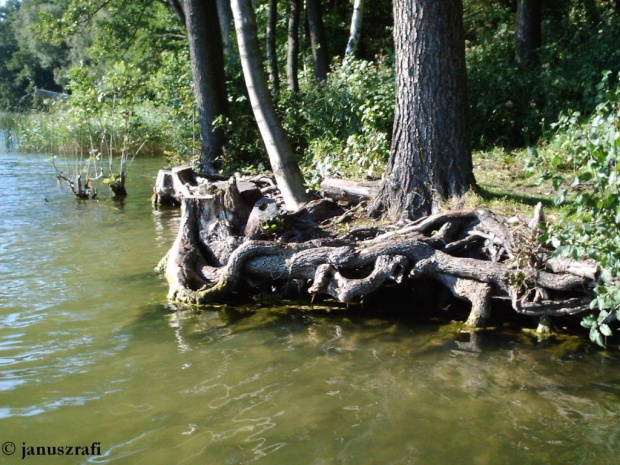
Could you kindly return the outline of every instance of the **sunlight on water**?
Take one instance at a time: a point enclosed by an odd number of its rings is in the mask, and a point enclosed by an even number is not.
[[[619,443],[620,365],[618,358],[580,344],[541,342],[517,333],[453,335],[435,324],[369,313],[307,311],[293,304],[208,308],[203,311],[177,311],[165,301],[166,285],[152,270],[171,243],[178,220],[177,210],[153,211],[148,197],[161,160],[136,160],[130,171],[129,196],[122,204],[102,196],[99,202],[76,201],[67,190],[59,191],[45,156],[0,153],[0,181],[3,187],[0,215],[0,442],[13,441],[18,447],[15,457],[0,456],[0,463],[20,462],[20,445],[101,445],[101,456],[26,458],[39,463],[249,464],[299,464],[614,464]]]

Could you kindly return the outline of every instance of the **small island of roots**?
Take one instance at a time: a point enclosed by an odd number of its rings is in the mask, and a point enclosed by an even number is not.
[[[553,257],[553,250],[539,241],[545,222],[541,204],[536,207],[532,218],[503,218],[486,209],[474,209],[447,211],[399,224],[379,224],[367,215],[367,201],[377,193],[377,184],[325,179],[319,195],[293,212],[286,211],[274,178],[266,174],[251,176],[198,176],[190,167],[159,171],[153,202],[182,207],[182,217],[176,240],[157,268],[168,280],[170,301],[188,305],[200,305],[224,301],[237,293],[279,292],[313,298],[323,295],[344,303],[358,302],[386,286],[414,287],[415,280],[429,279],[446,289],[456,298],[472,305],[466,326],[482,328],[488,321],[492,310],[510,308],[518,314],[539,318],[538,332],[549,332],[552,318],[576,315],[590,311],[601,269],[593,262]]]

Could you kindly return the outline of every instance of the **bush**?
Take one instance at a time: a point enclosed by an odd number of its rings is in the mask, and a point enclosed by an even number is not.
[[[543,45],[539,51],[539,62],[530,66],[517,66],[514,56],[514,33],[516,18],[510,7],[491,0],[470,1],[465,7],[472,9],[479,3],[492,3],[496,7],[473,10],[467,23],[468,27],[467,56],[469,80],[470,113],[472,124],[472,141],[475,148],[485,148],[498,144],[509,147],[526,145],[545,135],[545,126],[557,121],[558,115],[570,108],[583,114],[590,114],[596,106],[597,85],[602,72],[610,67],[613,73],[620,71],[620,49],[616,46],[620,41],[620,16],[612,6],[599,6],[595,15],[587,10],[584,2],[547,2],[543,17]]]
[[[395,87],[393,68],[383,59],[376,63],[352,59],[345,64],[335,64],[326,85],[317,85],[311,75],[302,75],[300,95],[286,94],[280,102],[278,109],[283,118],[283,122],[296,152],[301,154],[309,183],[316,184],[325,176],[340,175],[356,179],[377,177],[381,175],[389,154],[392,125],[394,115]]]
[[[615,76],[607,71],[599,84],[596,110],[592,116],[584,121],[579,112],[570,112],[560,118],[555,128],[559,131],[549,147],[536,158],[537,165],[547,168],[542,178],[551,179],[558,192],[557,203],[565,202],[568,182],[577,193],[572,201],[565,207],[562,220],[550,230],[545,238],[556,250],[555,254],[578,259],[592,259],[598,262],[604,270],[600,283],[596,289],[596,298],[593,302],[593,314],[585,318],[582,323],[590,332],[591,339],[604,346],[604,338],[611,335],[610,323],[620,319],[620,238],[617,231],[620,224],[620,187],[617,158],[620,147],[620,75]]]

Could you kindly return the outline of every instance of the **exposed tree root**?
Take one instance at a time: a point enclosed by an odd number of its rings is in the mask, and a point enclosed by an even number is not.
[[[550,258],[552,253],[537,241],[543,211],[538,208],[534,219],[528,224],[524,221],[508,222],[487,210],[452,211],[430,216],[400,227],[365,224],[342,233],[342,225],[360,215],[360,209],[345,211],[330,199],[311,201],[296,213],[285,213],[280,205],[273,180],[267,177],[232,178],[227,182],[209,183],[181,171],[191,182],[181,182],[178,177],[167,183],[170,198],[178,198],[182,206],[182,220],[175,242],[160,266],[169,283],[169,299],[197,305],[223,299],[239,289],[242,282],[258,291],[292,283],[313,296],[326,295],[345,303],[358,301],[387,285],[409,286],[417,278],[432,278],[446,287],[457,298],[472,303],[467,325],[483,326],[490,317],[492,302],[498,298],[511,302],[513,310],[519,314],[542,318],[549,327],[549,317],[570,316],[589,310],[594,286],[599,274],[596,263]],[[253,184],[244,186],[245,196],[237,186],[243,182]]]

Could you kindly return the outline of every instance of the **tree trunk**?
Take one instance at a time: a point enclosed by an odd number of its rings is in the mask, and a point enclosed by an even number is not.
[[[232,6],[243,73],[255,117],[269,156],[271,166],[278,185],[282,193],[286,207],[290,210],[294,210],[309,199],[304,186],[304,181],[299,167],[295,159],[291,145],[276,113],[269,91],[266,77],[262,64],[262,56],[258,42],[256,20],[251,0],[232,0]]]
[[[468,137],[465,53],[461,0],[394,0],[397,98],[391,154],[380,192],[371,208],[375,213],[382,212],[394,220],[417,217],[437,212],[441,199],[464,195],[475,183]]]
[[[517,63],[523,65],[535,62],[537,57],[537,51],[542,43],[542,0],[518,0],[516,40],[516,59]]]
[[[215,159],[221,155],[224,140],[224,133],[219,129],[215,129],[213,123],[218,116],[226,114],[228,109],[226,85],[224,71],[223,47],[215,0],[184,0],[183,3],[189,42],[196,99],[198,108],[201,144],[200,170],[206,172],[215,172]]]
[[[276,99],[279,97],[279,92],[280,84],[279,79],[278,64],[276,48],[276,37],[277,15],[277,8],[278,0],[269,0],[269,13],[266,37],[267,47],[267,55],[269,71],[269,78],[272,85],[274,94]]]
[[[220,26],[224,50],[224,51],[228,58],[233,52],[233,18],[229,0],[217,0],[217,10]]]
[[[596,0],[584,0],[584,7],[588,21],[593,24],[600,22],[600,17],[598,9]]]
[[[350,34],[347,45],[345,53],[345,59],[355,56],[357,49],[361,33],[361,31],[363,12],[364,0],[355,0],[351,22],[350,30]]]
[[[181,5],[180,0],[170,0],[170,4],[177,17],[177,18],[182,26],[185,27],[186,22],[182,4]]]
[[[311,43],[314,62],[314,68],[315,78],[320,82],[326,81],[329,70],[329,57],[327,41],[323,21],[321,6],[321,0],[306,0],[306,4]]]
[[[299,28],[301,12],[300,4],[300,0],[289,0],[288,33],[287,71],[288,87],[292,92],[297,93],[299,92],[298,72],[299,48]]]

